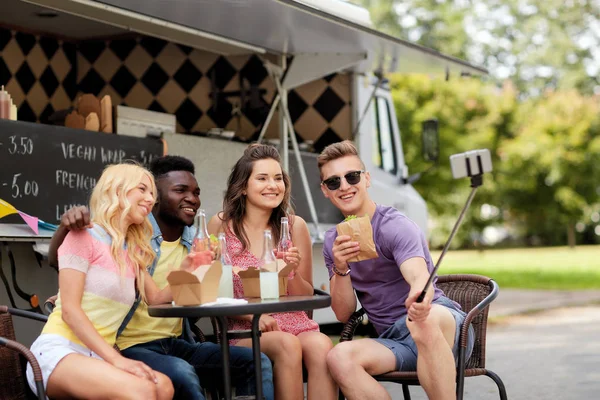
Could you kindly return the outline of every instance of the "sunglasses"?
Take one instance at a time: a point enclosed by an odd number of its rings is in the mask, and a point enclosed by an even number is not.
[[[344,175],[346,182],[351,185],[357,185],[361,180],[361,174],[365,172],[363,169],[358,171],[353,171],[348,173]],[[338,190],[341,186],[341,177],[335,176],[325,180],[320,183],[324,185],[331,191]]]

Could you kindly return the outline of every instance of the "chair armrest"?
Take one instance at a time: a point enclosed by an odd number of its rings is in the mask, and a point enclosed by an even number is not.
[[[183,333],[182,338],[187,341],[191,343],[203,343],[207,341],[205,336],[202,330],[195,324],[202,318],[196,317],[188,317],[184,318],[183,325]]]
[[[190,328],[195,337],[195,341],[199,343],[203,343],[206,342],[206,338],[202,331],[196,324],[197,321],[194,321],[190,320]]]
[[[221,332],[219,328],[219,323],[218,325],[216,317],[210,317],[211,324],[213,328],[213,333],[215,337],[216,343],[219,344],[221,343]]]
[[[341,333],[340,338],[340,342],[348,341],[352,340],[356,329],[361,322],[366,311],[362,308],[353,313],[345,324]]]
[[[15,308],[8,307],[0,304],[0,313],[4,312],[12,315],[32,319],[37,320],[43,322],[47,322],[48,317],[45,315],[29,311],[22,310]]]
[[[491,303],[497,296],[499,292],[499,286],[494,280],[490,279],[487,283],[491,289],[490,293],[467,314],[463,323],[461,333],[461,340],[460,347],[467,348],[468,330],[470,325],[473,319],[480,313],[488,307]]]
[[[49,315],[53,312],[53,311],[55,307],[58,295],[54,295],[47,299],[44,304],[44,310],[48,316]]]
[[[37,396],[39,400],[45,400],[45,393],[42,374],[39,364],[37,360],[31,351],[25,346],[15,341],[10,340],[0,336],[0,345],[17,352],[21,353],[25,357],[32,367],[34,378],[36,385],[37,392]]]

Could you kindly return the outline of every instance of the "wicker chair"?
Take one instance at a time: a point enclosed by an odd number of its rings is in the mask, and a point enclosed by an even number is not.
[[[490,377],[498,387],[500,398],[503,400],[507,399],[505,387],[499,376],[485,367],[486,334],[489,305],[496,297],[498,293],[498,286],[491,278],[475,275],[445,275],[438,278],[437,285],[445,294],[449,298],[460,304],[462,308],[468,314],[461,329],[458,366],[457,367],[457,400],[463,400],[464,384],[464,378],[483,375]],[[379,381],[386,381],[402,384],[404,399],[410,400],[409,385],[420,385],[416,372],[391,372],[382,375],[374,376]],[[342,332],[340,342],[352,340],[356,328],[362,321],[365,312],[363,308],[353,314],[345,325]],[[475,342],[471,357],[465,361],[465,356],[469,323],[473,326],[475,333]]]
[[[57,300],[58,295],[53,295],[45,301],[44,306],[44,313],[45,311],[46,315],[50,315],[54,309],[55,308],[55,304]]]
[[[41,370],[36,359],[26,346],[16,342],[12,315],[38,320],[44,322],[48,319],[46,316],[39,314],[7,307],[0,305],[0,399],[5,400],[22,400],[34,398],[45,399],[45,393]],[[25,375],[25,360],[32,365],[34,377],[36,384],[38,393],[37,397],[29,390]],[[26,359],[24,360],[20,357],[19,352]]]

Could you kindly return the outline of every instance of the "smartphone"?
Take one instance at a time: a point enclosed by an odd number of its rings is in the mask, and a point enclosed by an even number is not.
[[[492,164],[490,151],[487,149],[481,149],[477,150],[474,150],[450,156],[450,161],[453,178],[458,179],[466,177],[471,177],[483,174],[492,171]]]

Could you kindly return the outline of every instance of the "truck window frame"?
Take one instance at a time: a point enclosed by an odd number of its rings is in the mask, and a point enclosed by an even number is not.
[[[375,96],[371,105],[375,114],[374,120],[375,124],[376,135],[374,135],[374,148],[373,161],[376,166],[384,171],[396,176],[398,172],[397,147],[395,143],[393,122],[391,119],[391,112],[389,99],[383,96]],[[387,131],[383,133],[384,121],[387,125]],[[384,134],[387,135],[387,142],[383,143]],[[391,155],[388,154],[389,148],[391,146]],[[391,156],[391,160],[388,158]],[[388,164],[391,161],[391,165]]]

